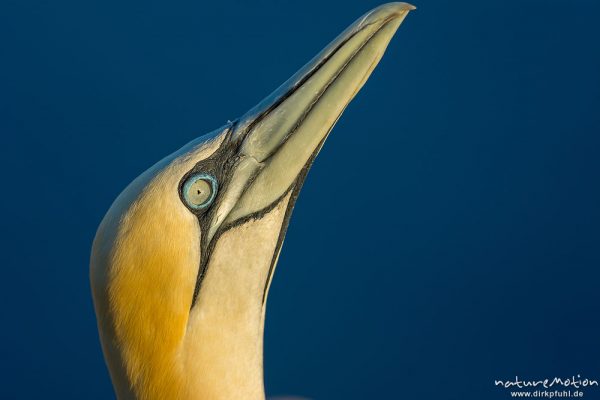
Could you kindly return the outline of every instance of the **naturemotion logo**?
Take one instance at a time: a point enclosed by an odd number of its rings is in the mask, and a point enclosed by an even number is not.
[[[507,380],[494,380],[494,386],[509,389],[508,394],[512,397],[518,398],[522,397],[545,398],[583,398],[585,394],[583,390],[593,387],[598,387],[599,383],[597,379],[582,378],[580,374],[569,377],[557,377],[532,380],[522,379],[517,376],[513,379]]]

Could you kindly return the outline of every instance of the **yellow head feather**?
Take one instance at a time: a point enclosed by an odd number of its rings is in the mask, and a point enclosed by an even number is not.
[[[181,354],[200,258],[200,231],[197,219],[180,201],[177,189],[181,177],[199,160],[212,154],[223,138],[219,137],[199,147],[191,144],[157,164],[134,181],[116,200],[100,225],[93,246],[91,261],[91,282],[103,347],[115,388],[120,398],[160,399],[185,398],[185,379],[182,369]]]

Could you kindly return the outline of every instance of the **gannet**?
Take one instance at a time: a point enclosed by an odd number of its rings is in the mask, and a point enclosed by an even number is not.
[[[267,295],[293,208],[308,171],[335,123],[375,68],[395,32],[413,6],[405,3],[389,3],[374,9],[357,20],[280,87],[241,117],[189,143],[149,168],[124,189],[114,202],[100,224],[93,242],[90,265],[90,279],[102,349],[118,399],[263,400],[265,396],[263,377],[263,334]]]

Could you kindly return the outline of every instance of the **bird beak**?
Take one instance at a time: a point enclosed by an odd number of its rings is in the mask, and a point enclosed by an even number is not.
[[[213,236],[219,226],[253,215],[267,208],[285,195],[292,188],[300,186],[307,171],[330,131],[346,107],[363,85],[381,58],[389,42],[401,23],[413,6],[405,3],[389,3],[381,6],[367,13],[349,27],[307,64],[270,95],[240,118],[235,124],[231,136],[232,142],[239,143],[238,162],[231,176],[231,181],[212,222],[209,237]]]

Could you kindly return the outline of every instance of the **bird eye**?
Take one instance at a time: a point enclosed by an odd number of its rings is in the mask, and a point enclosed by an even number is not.
[[[216,196],[217,190],[217,180],[211,175],[200,173],[202,174],[195,174],[189,177],[183,186],[183,197],[190,208],[197,210],[205,209],[207,207],[211,204]]]

